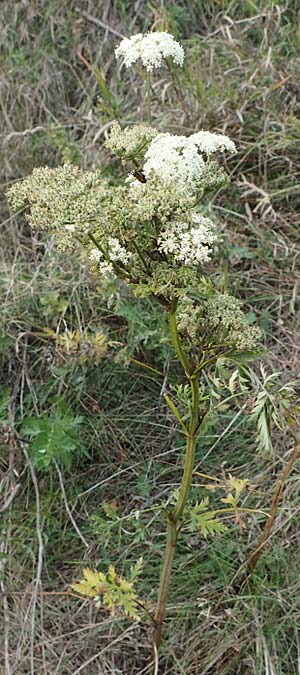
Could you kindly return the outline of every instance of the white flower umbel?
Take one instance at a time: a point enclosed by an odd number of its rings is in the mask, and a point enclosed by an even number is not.
[[[199,180],[203,171],[205,164],[203,159],[199,153],[197,145],[191,141],[188,137],[169,134],[171,133],[159,133],[152,141],[145,155],[145,163],[143,169],[144,174],[148,178],[151,172],[159,176],[162,181],[166,183],[176,182],[181,188],[188,187]]]
[[[125,265],[127,264],[132,256],[132,253],[128,251],[122,246],[117,238],[113,237],[108,237],[108,250],[107,254],[110,261],[114,262],[120,262]],[[98,262],[104,258],[104,255],[101,250],[95,248],[91,250],[89,258],[94,262]]]
[[[114,277],[116,276],[114,270],[113,265],[103,260],[99,262],[99,272],[102,276],[107,278],[110,277]]]
[[[108,241],[109,251],[108,249],[108,254],[111,261],[121,262],[122,264],[126,265],[129,261],[132,256],[132,253],[127,251],[120,243],[118,239],[111,236]]]
[[[144,174],[148,178],[152,172],[159,176],[163,182],[168,183],[175,182],[178,186],[183,188],[196,186],[200,181],[205,165],[206,158],[210,156],[214,152],[226,150],[232,153],[236,152],[235,144],[225,135],[212,133],[207,131],[200,131],[188,137],[164,133],[157,134],[150,144],[145,155],[145,163],[143,169]]]
[[[96,263],[103,259],[103,254],[100,250],[95,248],[90,251],[90,253],[89,257],[92,262]]]
[[[158,240],[158,248],[167,255],[171,254],[177,262],[190,266],[194,266],[206,262],[210,260],[211,246],[217,238],[214,232],[212,220],[197,213],[192,214],[192,225],[185,223],[173,223],[161,234]]]
[[[92,263],[96,264],[99,274],[103,277],[109,278],[115,276],[115,274],[112,263],[106,261],[103,254],[100,250],[95,248],[90,251],[89,257]]]
[[[180,43],[176,41],[172,35],[167,32],[151,32],[144,34],[140,33],[128,38],[124,38],[115,50],[116,58],[123,58],[125,67],[129,68],[140,59],[147,71],[150,72],[162,66],[163,60],[169,57],[173,60],[175,64],[182,66],[184,59],[184,51]]]
[[[104,255],[101,250],[95,248],[90,251],[89,257],[92,262],[97,264],[99,272],[103,276],[115,276],[115,274],[113,266],[113,262],[120,263],[127,265],[129,261],[132,256],[132,253],[128,251],[122,246],[117,238],[113,237],[109,237],[108,242],[108,254],[109,261],[105,260]]]
[[[234,143],[228,136],[221,134],[214,133],[207,131],[202,130],[190,136],[189,139],[192,142],[198,147],[199,151],[208,155],[209,155],[218,151],[222,151],[226,150],[234,155],[237,151]]]

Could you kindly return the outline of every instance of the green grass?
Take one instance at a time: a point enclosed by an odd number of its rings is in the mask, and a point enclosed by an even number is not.
[[[42,536],[44,555],[41,577],[44,592],[66,592],[85,564],[105,569],[110,561],[124,574],[141,554],[145,560],[139,591],[154,604],[164,541],[162,518],[150,510],[178,486],[182,465],[182,441],[161,399],[162,378],[128,361],[132,356],[161,370],[167,365],[173,373],[172,353],[161,337],[165,329],[150,305],[139,304],[137,312],[120,289],[105,291],[90,275],[83,260],[71,260],[32,236],[22,216],[10,217],[4,195],[1,204],[1,297],[2,303],[0,350],[2,419],[20,429],[24,417],[53,411],[59,397],[85,420],[82,442],[89,455],[75,458],[71,471],[63,471],[64,496],[57,470],[36,473],[36,487],[26,457],[10,438],[2,443],[0,461],[4,502],[18,483],[20,490],[4,514],[0,564],[4,588],[11,594],[2,609],[12,673],[57,673],[116,674],[148,672],[149,632],[67,595],[37,595],[36,607],[32,601]],[[181,74],[163,71],[153,80],[154,123],[159,129],[187,134],[203,127],[229,134],[237,143],[239,155],[227,162],[232,184],[211,203],[212,216],[221,220],[224,234],[222,264],[215,274],[216,283],[244,299],[248,310],[257,314],[269,352],[268,369],[281,370],[283,381],[299,377],[299,235],[298,218],[300,186],[299,140],[299,35],[296,2],[180,2],[165,2],[162,24],[183,40],[189,55]],[[119,70],[111,53],[119,38],[85,17],[86,3],[49,0],[40,7],[38,3],[3,2],[1,55],[3,76],[0,123],[3,187],[42,164],[56,165],[67,160],[94,169],[106,159],[102,146],[106,126],[117,114],[130,124],[146,113],[145,86],[138,72]],[[288,481],[277,517],[274,536],[249,583],[238,593],[230,581],[255,547],[263,523],[260,517],[245,518],[244,531],[233,525],[230,532],[207,542],[184,533],[176,558],[159,672],[172,675],[296,675],[299,668],[299,551],[298,536],[299,482],[296,472]],[[268,508],[278,473],[288,457],[293,442],[274,433],[274,458],[256,454],[254,431],[247,418],[237,418],[229,434],[221,435],[237,411],[230,405],[209,430],[203,446],[196,449],[200,471],[221,477],[223,472],[249,478],[256,490],[247,498],[253,507]],[[158,7],[150,1],[137,5],[120,0],[115,3],[89,3],[89,14],[125,35],[152,27]],[[44,332],[66,326],[71,330],[104,332],[112,344],[101,364],[81,363],[78,357],[61,358],[56,342]],[[76,54],[78,48],[100,70],[95,78],[84,66]],[[191,495],[198,500],[206,493],[196,476]],[[89,547],[84,546],[67,512],[65,498],[73,519]],[[117,510],[110,518],[108,505]]]

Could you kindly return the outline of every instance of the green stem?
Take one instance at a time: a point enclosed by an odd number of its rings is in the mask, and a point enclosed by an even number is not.
[[[108,260],[107,256],[105,252],[99,243],[95,238],[92,233],[89,232],[88,235],[90,239],[94,244],[98,250],[102,253],[106,261],[107,260]]]
[[[155,615],[155,626],[152,637],[154,645],[158,648],[160,644],[162,635],[162,628],[164,619],[169,587],[177,539],[177,524],[168,519],[167,526],[167,537],[166,546],[162,570],[161,574],[159,591],[157,605]]]
[[[180,529],[180,520],[183,513],[191,483],[194,461],[196,440],[199,429],[199,386],[197,376],[191,372],[191,367],[181,345],[177,327],[175,311],[176,307],[173,304],[169,316],[169,322],[171,334],[175,351],[186,373],[190,383],[192,394],[192,400],[191,413],[188,428],[185,461],[182,479],[177,502],[174,508],[167,516],[167,538],[163,564],[161,574],[159,591],[155,617],[156,626],[153,633],[153,643],[157,649],[160,645],[162,634],[162,628],[165,615],[167,601],[177,540]]]
[[[151,270],[140,250],[138,246],[134,240],[133,239],[132,243],[142,263],[147,274],[151,274]]]
[[[183,367],[186,374],[189,379],[192,372],[191,366],[186,355],[185,354],[180,342],[177,325],[176,318],[176,305],[177,304],[173,303],[169,315],[169,325],[172,339],[174,348],[177,356]]]
[[[187,438],[186,452],[183,476],[177,503],[172,514],[172,519],[176,522],[179,520],[183,512],[186,502],[191,482],[194,463],[196,439],[196,431],[198,424],[199,417],[198,413],[199,407],[199,387],[197,379],[192,379],[191,381],[193,396],[191,421],[190,424],[189,434]]]
[[[149,71],[147,71],[147,76],[146,74],[147,82],[147,96],[148,116],[148,125],[151,126],[152,124],[151,105],[151,75]]]

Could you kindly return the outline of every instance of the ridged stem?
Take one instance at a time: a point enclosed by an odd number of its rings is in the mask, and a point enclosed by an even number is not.
[[[173,509],[167,516],[167,536],[163,564],[161,573],[159,590],[155,618],[156,625],[153,632],[153,643],[157,650],[161,642],[163,622],[165,615],[173,563],[180,526],[180,520],[183,513],[191,484],[194,461],[196,440],[199,427],[199,386],[197,376],[191,372],[191,366],[181,344],[178,332],[176,320],[176,306],[173,305],[169,314],[169,324],[174,348],[177,355],[188,378],[191,387],[192,397],[191,413],[186,436],[186,450],[184,467],[181,484],[177,501]]]

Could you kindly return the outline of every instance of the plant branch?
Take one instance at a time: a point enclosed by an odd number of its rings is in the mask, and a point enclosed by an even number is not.
[[[151,270],[140,250],[138,246],[134,240],[133,239],[132,243],[140,259],[147,274],[151,274]]]
[[[164,398],[170,409],[172,411],[180,425],[185,435],[188,436],[189,432],[181,416],[179,411],[175,405],[170,397],[166,394],[164,394]]]
[[[163,564],[161,574],[160,583],[157,606],[155,616],[155,628],[153,632],[153,644],[157,650],[161,642],[162,632],[162,627],[164,619],[171,575],[177,540],[177,524],[168,519],[167,526],[167,538]]]
[[[150,371],[160,376],[160,377],[164,377],[164,375],[162,372],[155,368],[139,360],[132,357],[127,357],[129,362],[133,363]]]
[[[154,617],[153,615],[143,603],[136,599],[135,602],[135,604],[143,610],[150,620],[150,621],[152,624],[152,625],[156,626],[156,622]]]
[[[88,236],[94,244],[98,250],[102,253],[105,259],[108,260],[108,258],[105,252],[101,246],[97,241],[91,232],[90,233],[89,231]]]

